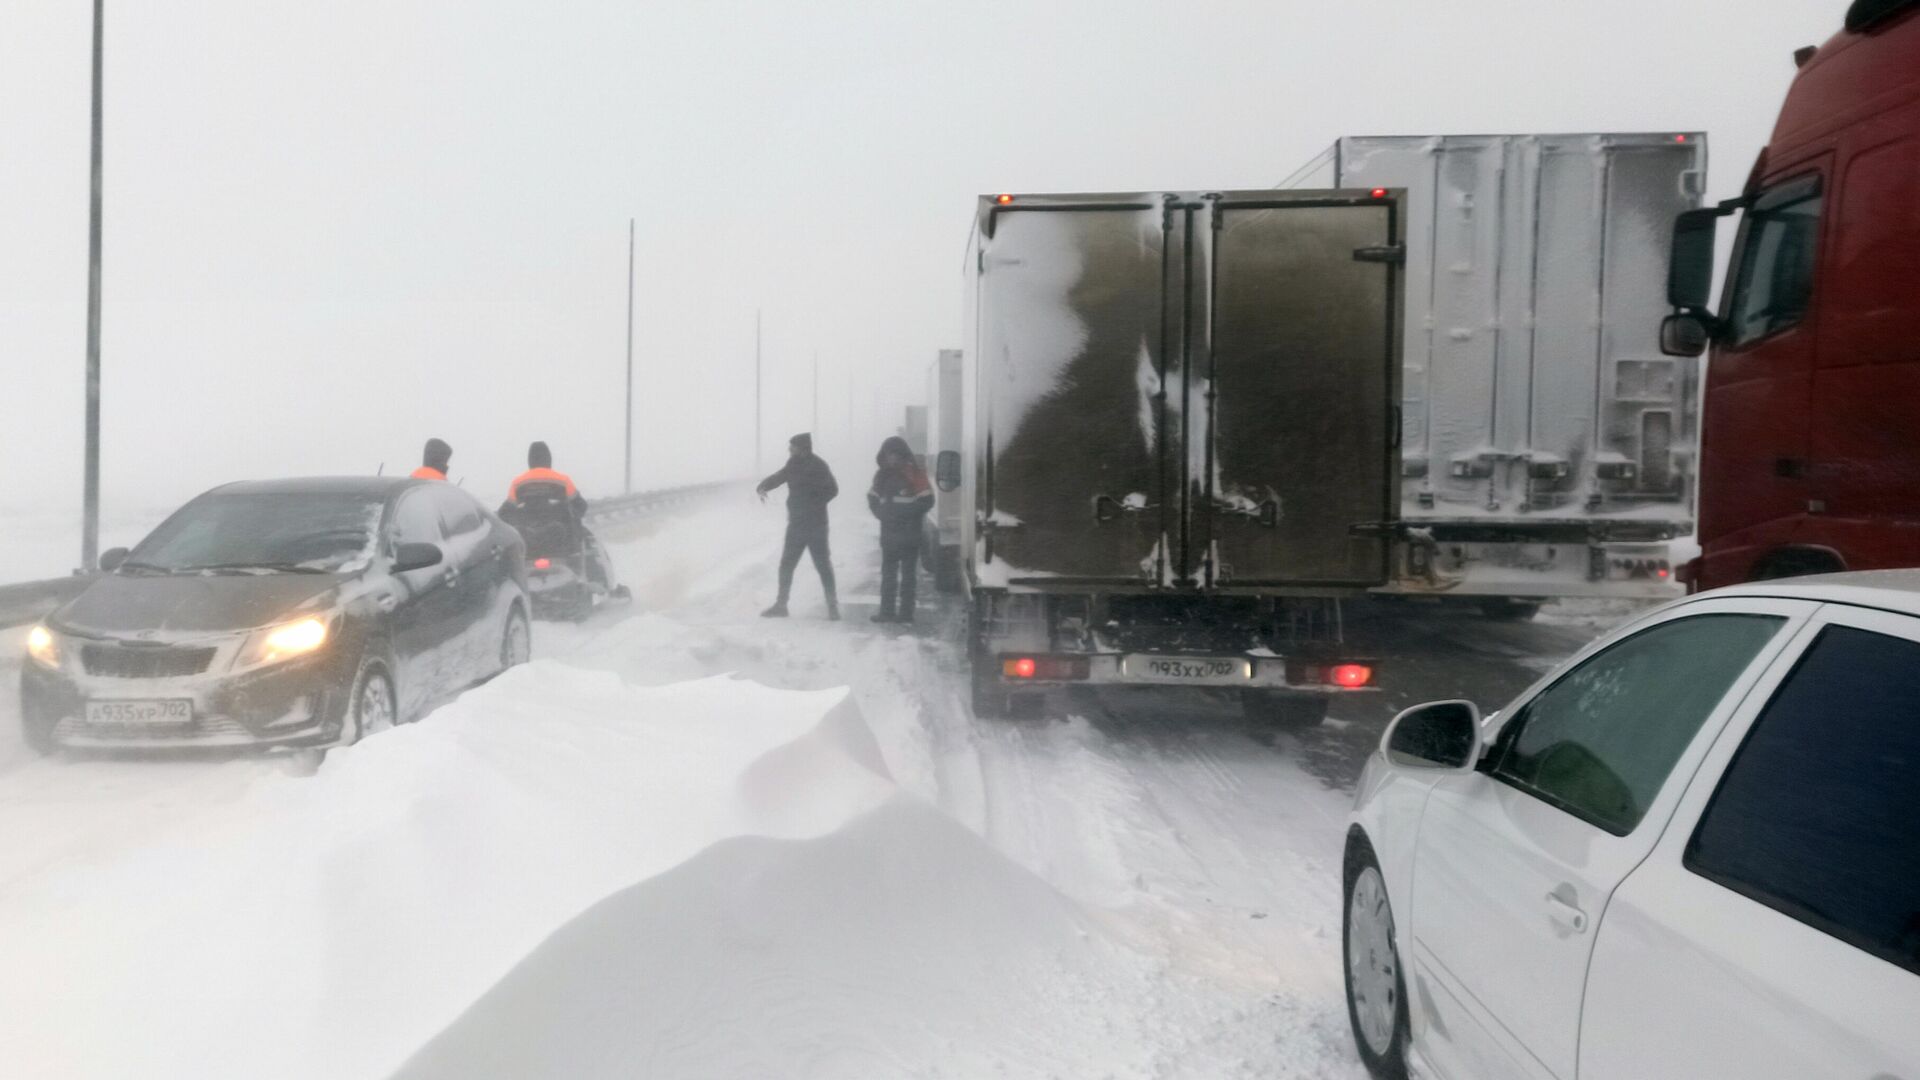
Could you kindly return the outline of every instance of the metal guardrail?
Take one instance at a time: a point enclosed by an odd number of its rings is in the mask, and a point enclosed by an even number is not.
[[[65,577],[0,586],[0,628],[12,627],[42,618],[76,595],[91,582],[91,576],[72,575]]]
[[[591,500],[587,513],[588,522],[618,523],[635,520],[679,508],[745,486],[746,481],[729,480]],[[18,626],[44,617],[75,596],[91,582],[93,575],[76,575],[0,586],[0,628]]]
[[[725,493],[730,490],[743,489],[748,482],[743,480],[729,480],[590,500],[587,515],[587,521],[612,523],[640,518],[681,507]]]

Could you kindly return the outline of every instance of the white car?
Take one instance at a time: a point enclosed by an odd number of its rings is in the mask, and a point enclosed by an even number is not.
[[[1377,1077],[1429,1076],[1460,1080],[1655,1080],[1661,1078],[1920,1080],[1920,570],[1781,580],[1708,593],[1661,608],[1598,641],[1490,718],[1465,701],[1422,705],[1398,716],[1364,769],[1346,845],[1344,940],[1350,1017],[1362,1059]]]

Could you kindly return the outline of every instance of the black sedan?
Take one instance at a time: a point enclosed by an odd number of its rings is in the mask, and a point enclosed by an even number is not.
[[[207,492],[178,509],[133,550],[113,549],[101,557],[102,575],[30,633],[21,683],[24,737],[35,750],[247,746],[328,747],[350,743],[383,727],[415,718],[464,689],[528,658],[531,640],[522,541],[518,534],[459,488],[442,482],[391,478],[326,478],[228,484]]]

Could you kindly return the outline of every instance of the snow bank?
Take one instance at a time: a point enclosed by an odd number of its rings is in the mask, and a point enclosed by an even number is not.
[[[385,1073],[455,1017],[553,929],[610,892],[673,868],[720,840],[747,834],[799,837],[828,833],[893,793],[844,691],[795,692],[720,677],[650,689],[631,687],[616,675],[536,661],[429,717],[333,755],[311,779],[256,774],[234,804],[159,836],[93,856],[83,849],[24,874],[0,873],[0,1046],[9,1076],[365,1077]],[[53,805],[0,802],[0,851],[27,842]]]
[[[1128,1029],[1138,1018],[1110,1008],[1112,994],[1140,980],[1131,958],[1099,935],[1076,906],[926,805],[903,795],[831,835],[809,841],[734,840],[669,873],[607,899],[558,932],[399,1074],[414,1077],[837,1077],[1102,1075],[1140,1051]]]

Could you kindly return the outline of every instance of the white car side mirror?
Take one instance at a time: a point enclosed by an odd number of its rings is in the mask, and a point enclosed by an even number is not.
[[[1463,699],[1422,704],[1403,711],[1389,725],[1382,737],[1381,751],[1390,763],[1400,767],[1465,772],[1471,771],[1478,764],[1481,748],[1481,715],[1476,705]]]

